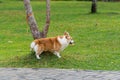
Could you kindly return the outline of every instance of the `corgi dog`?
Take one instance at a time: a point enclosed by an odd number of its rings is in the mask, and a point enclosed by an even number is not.
[[[74,40],[72,38],[69,34],[68,32],[64,32],[64,35],[60,36],[47,38],[43,38],[37,39],[32,42],[30,46],[31,47],[31,51],[32,49],[35,53],[37,59],[40,59],[40,57],[39,57],[41,53],[45,51],[49,51],[56,55],[58,58],[61,58],[60,53],[62,51],[70,44],[74,44]]]

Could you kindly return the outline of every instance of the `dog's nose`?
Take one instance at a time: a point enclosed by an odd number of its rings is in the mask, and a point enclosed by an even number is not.
[[[72,40],[71,39],[70,44],[74,44],[74,40]]]

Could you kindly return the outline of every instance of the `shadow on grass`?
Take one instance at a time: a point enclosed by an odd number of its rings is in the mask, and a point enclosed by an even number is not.
[[[43,52],[40,56],[41,59],[40,60],[42,59],[49,58],[53,58],[54,57],[55,58],[56,57],[53,53],[49,52]],[[35,53],[36,52],[31,52],[23,58],[28,59],[34,59],[39,60],[39,59],[36,58]]]
[[[21,68],[71,68],[75,65],[77,64],[73,61],[75,61],[73,57],[66,55],[62,55],[62,58],[59,59],[58,57],[51,53],[47,52],[45,52],[40,55],[41,59],[37,60],[39,59],[36,59],[35,53],[32,53],[30,52],[26,54],[21,56],[15,56],[5,62],[1,62],[0,65],[2,67],[6,67]]]
[[[46,59],[47,61],[48,59],[48,61],[52,59],[56,59],[57,57],[53,54],[49,52],[43,52],[40,56],[41,59],[37,59],[34,52],[30,52],[30,53],[26,55],[21,57],[21,59],[27,61],[27,62],[36,61],[40,62]]]
[[[15,67],[19,68],[20,67],[21,68],[22,67],[26,68],[24,67],[29,68],[43,68],[44,67],[45,68],[52,67],[53,64],[53,66],[57,64],[55,63],[60,60],[57,58],[58,57],[53,54],[49,52],[45,52],[40,55],[41,59],[37,59],[35,55],[35,53],[30,53],[32,52],[29,53],[25,55],[20,56],[16,56],[9,60],[4,63],[0,63],[0,65],[2,65],[4,67]]]

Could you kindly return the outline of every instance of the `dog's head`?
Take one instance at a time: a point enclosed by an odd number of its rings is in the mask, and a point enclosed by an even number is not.
[[[68,43],[72,45],[74,44],[74,40],[72,38],[69,34],[68,32],[64,32],[64,35]]]

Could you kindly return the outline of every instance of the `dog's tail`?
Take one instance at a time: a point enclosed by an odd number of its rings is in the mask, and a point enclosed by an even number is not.
[[[30,46],[31,49],[29,50],[33,51],[35,46],[36,45],[34,41],[33,41]]]

